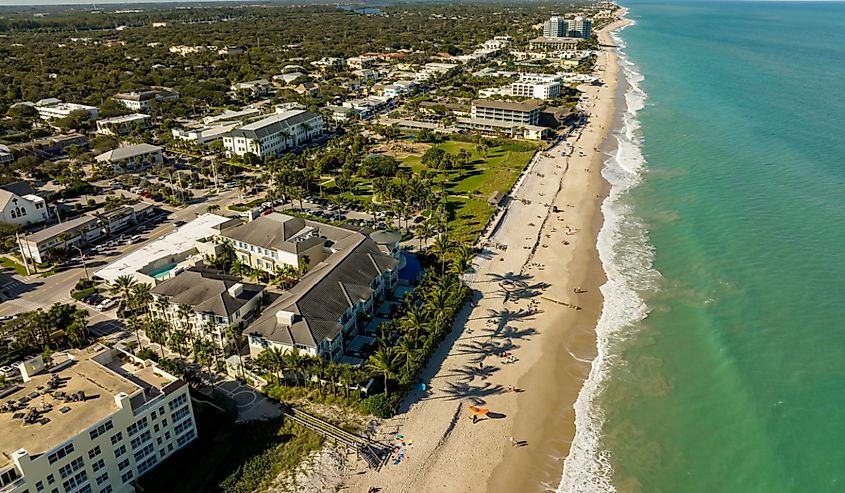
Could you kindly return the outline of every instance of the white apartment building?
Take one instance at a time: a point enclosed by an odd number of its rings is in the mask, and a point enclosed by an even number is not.
[[[539,81],[534,81],[521,79],[510,85],[510,95],[516,97],[524,97],[544,100],[560,96],[560,82],[555,80]]]
[[[3,395],[3,418],[0,422],[0,490],[4,493],[135,493],[135,480],[196,438],[197,432],[187,384],[149,361],[142,360],[120,349],[97,345],[86,349],[54,354],[49,369],[40,355],[20,364],[21,382]]]
[[[97,107],[73,103],[65,103],[53,98],[39,100],[35,105],[35,108],[41,118],[47,120],[51,119],[64,118],[68,117],[73,111],[84,111],[88,113],[91,118],[97,118],[99,111]]]
[[[179,95],[169,90],[161,89],[151,89],[127,93],[119,93],[112,97],[116,101],[130,110],[139,111],[144,111],[149,110],[152,106],[158,102],[168,100],[174,100],[179,99]]]
[[[555,16],[544,22],[543,27],[543,37],[550,38],[570,37],[584,39],[589,39],[591,34],[592,20],[581,16],[577,16],[573,19],[564,19],[558,16]]]
[[[227,134],[241,125],[241,123],[236,121],[217,125],[201,126],[194,128],[189,128],[185,129],[177,128],[171,130],[172,136],[179,139],[192,142],[199,144],[206,144],[222,138]]]
[[[528,125],[537,125],[541,106],[539,101],[530,100],[522,102],[512,102],[492,100],[473,100],[471,108],[471,119],[491,120],[495,121]]]
[[[228,156],[242,156],[248,153],[252,153],[262,159],[279,154],[289,148],[301,145],[320,135],[323,129],[323,119],[320,114],[301,110],[284,110],[280,108],[277,114],[238,128],[222,138]]]
[[[136,113],[132,114],[97,120],[97,133],[107,135],[122,135],[127,134],[136,129],[144,129],[150,127],[150,115]]]

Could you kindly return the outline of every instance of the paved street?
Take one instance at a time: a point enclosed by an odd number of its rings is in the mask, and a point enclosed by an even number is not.
[[[44,307],[57,303],[71,302],[70,291],[80,278],[84,277],[84,270],[81,265],[47,277],[38,275],[26,276],[13,275],[10,271],[0,272],[0,290],[7,292],[10,298],[0,303],[0,316],[11,315]],[[207,207],[212,204],[220,205],[222,213],[226,213],[226,206],[236,201],[237,190],[229,190],[222,193],[212,199],[170,212],[166,221],[141,236],[145,240],[155,239],[176,229],[174,221],[190,221],[200,214],[205,213]],[[130,245],[120,246],[112,250],[112,253],[90,257],[86,254],[86,262],[89,274],[124,254],[128,253],[144,245],[145,241]],[[92,325],[102,321],[114,319],[114,309],[103,314],[87,307],[92,314]],[[163,206],[164,211],[174,210]],[[78,306],[86,306],[79,302]]]

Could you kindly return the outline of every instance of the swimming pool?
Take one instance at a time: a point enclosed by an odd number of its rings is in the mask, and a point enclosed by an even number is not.
[[[169,263],[164,266],[154,270],[149,273],[148,275],[156,280],[160,280],[168,276],[168,274],[178,265],[175,263]]]
[[[402,253],[406,263],[404,267],[400,269],[398,275],[400,279],[411,281],[415,280],[419,275],[422,270],[422,267],[415,255],[408,253]]]

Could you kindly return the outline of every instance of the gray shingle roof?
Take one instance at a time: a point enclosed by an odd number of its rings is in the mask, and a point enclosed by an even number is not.
[[[190,305],[197,313],[210,313],[227,318],[233,314],[256,296],[260,295],[264,288],[258,284],[243,283],[238,277],[227,275],[211,269],[200,267],[193,267],[161,283],[151,289],[151,294],[167,296],[173,303]],[[243,288],[241,293],[234,298],[228,290],[237,284],[241,284]]]
[[[252,139],[259,139],[269,135],[278,133],[319,116],[319,114],[302,110],[293,110],[293,111],[271,116],[232,131],[230,135],[234,137],[240,137]]]
[[[398,267],[398,260],[382,253],[374,241],[360,233],[352,233],[338,241],[334,246],[339,250],[312,270],[293,288],[278,299],[265,310],[263,315],[247,328],[246,333],[259,335],[271,341],[290,345],[297,344],[315,347],[324,339],[334,339],[342,329],[339,320],[344,312],[358,302],[367,299],[373,294],[369,284],[384,272]],[[291,326],[279,321],[277,315],[279,311],[291,312],[298,315]]]
[[[292,253],[298,253],[306,250],[325,241],[322,237],[316,236],[299,241],[290,240],[307,226],[305,221],[301,218],[278,213],[272,213],[268,215],[260,216],[254,220],[223,231],[220,236],[263,248],[280,250]]]
[[[163,149],[160,147],[145,143],[143,143],[124,147],[120,147],[99,155],[94,158],[98,161],[106,161],[113,162],[153,153],[159,152]]]

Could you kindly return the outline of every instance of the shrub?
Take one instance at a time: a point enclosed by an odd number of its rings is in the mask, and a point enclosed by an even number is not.
[[[361,401],[359,405],[362,412],[381,418],[389,418],[395,413],[395,406],[387,396],[381,393],[379,393]]]
[[[71,294],[72,298],[76,300],[80,300],[85,297],[94,294],[98,292],[98,288],[94,287],[73,291]]]

